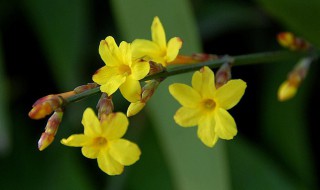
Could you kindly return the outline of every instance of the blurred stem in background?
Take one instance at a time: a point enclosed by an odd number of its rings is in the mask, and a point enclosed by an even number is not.
[[[8,111],[9,102],[8,98],[9,96],[7,92],[8,87],[7,83],[8,81],[6,77],[6,73],[4,71],[4,61],[2,44],[1,37],[2,37],[0,32],[0,89],[1,87],[0,94],[0,157],[8,154],[11,147],[10,146],[10,137],[9,132],[10,132],[9,128]]]

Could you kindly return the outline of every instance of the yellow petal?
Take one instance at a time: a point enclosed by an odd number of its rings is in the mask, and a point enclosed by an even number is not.
[[[203,99],[212,98],[214,94],[215,89],[215,83],[214,74],[210,68],[206,66],[199,71],[197,71],[193,74],[192,81],[192,85],[194,89],[198,91],[201,95]]]
[[[201,98],[198,92],[193,89],[193,88],[189,86],[184,84],[174,83],[169,86],[169,91],[172,96],[182,105],[186,107],[193,108],[198,106],[201,100]]]
[[[98,146],[90,145],[92,146],[83,146],[81,150],[83,155],[88,158],[93,159],[97,158],[99,154],[101,148]]]
[[[121,58],[123,59],[121,59],[123,64],[128,65],[130,66],[132,61],[131,62],[132,58],[131,49],[130,44],[124,41],[123,40],[120,44],[119,49],[121,54]]]
[[[139,148],[136,144],[124,139],[120,139],[110,142],[110,146],[109,153],[112,157],[115,160],[121,164],[126,166],[134,164],[137,160],[138,161],[141,154],[141,152]]]
[[[155,17],[152,24],[151,28],[152,36],[152,41],[153,41],[160,46],[159,47],[163,50],[166,49],[166,37],[164,29],[160,20],[158,17]]]
[[[126,80],[120,87],[121,94],[122,94],[124,98],[128,100],[130,102],[136,102],[140,100],[141,96],[141,87],[139,81],[135,80],[130,76],[126,78]]]
[[[100,85],[104,84],[112,77],[119,74],[117,67],[114,67],[104,66],[102,67],[96,71],[92,77],[92,80],[98,84]]]
[[[295,85],[289,85],[291,84],[287,81],[283,82],[280,86],[278,90],[278,100],[281,101],[285,101],[292,98],[293,97],[294,97],[297,92],[297,86]]]
[[[83,114],[82,123],[84,127],[84,134],[88,136],[93,137],[97,135],[100,135],[102,131],[101,130],[100,123],[96,115],[92,109],[91,108],[87,108],[84,112]]]
[[[182,46],[182,40],[180,38],[176,37],[175,38],[171,38],[168,43],[167,52],[167,61],[168,63],[171,62],[175,60],[179,52],[179,51]]]
[[[119,48],[116,43],[113,37],[111,36],[109,36],[105,39],[107,47],[109,51],[112,54],[110,55],[116,59],[115,63],[116,62],[120,62],[121,60],[121,54]]]
[[[132,74],[131,75],[134,80],[138,80],[142,79],[149,73],[150,67],[149,63],[145,61],[136,61],[135,63],[134,61],[131,67]]]
[[[160,54],[161,50],[159,46],[156,43],[149,40],[139,39],[137,39],[133,41],[131,45],[132,55],[133,59],[139,59],[143,58],[144,60],[148,60],[153,58],[156,57],[161,56]]]
[[[175,114],[174,117],[175,122],[179,125],[183,127],[190,127],[198,125],[198,123],[202,115],[203,115],[200,109],[194,108],[181,107]]]
[[[101,151],[98,156],[97,159],[98,165],[100,169],[109,175],[118,175],[122,173],[124,168],[124,166],[120,164],[120,163],[116,161],[110,156],[108,151]]]
[[[129,122],[127,118],[124,113],[118,112],[116,113],[112,113],[106,116],[101,122],[101,126],[103,131],[103,135],[107,140],[118,139],[122,137],[125,133],[129,124]]]
[[[194,73],[192,77],[192,88],[193,88],[199,93],[201,92],[202,84],[202,73],[198,71],[194,72]]]
[[[214,118],[207,116],[208,117],[203,117],[199,122],[199,124],[197,132],[198,136],[203,143],[207,146],[209,147],[213,147],[216,143],[218,139],[218,137],[216,133],[215,132],[215,122]]]
[[[101,40],[99,47],[99,53],[102,59],[106,65],[110,66],[114,66],[120,63],[119,62],[119,61],[116,56],[112,53],[114,52],[111,52],[107,43],[107,41],[103,40]]]
[[[91,143],[92,142],[92,138],[90,138],[90,137],[83,134],[74,134],[76,135],[72,135],[66,139],[62,139],[60,142],[63,144],[67,146],[78,147],[84,146]]]
[[[114,76],[108,79],[107,82],[101,85],[100,88],[101,91],[107,93],[108,95],[109,96],[113,94],[120,86],[121,85],[126,81],[126,77],[122,75],[118,75]]]
[[[216,125],[215,130],[219,138],[228,140],[233,138],[237,133],[236,123],[235,122],[232,116],[225,110],[221,108],[220,107],[217,111],[216,109],[215,117]]]
[[[246,83],[240,79],[235,79],[237,80],[231,80],[229,81],[224,85],[218,89],[217,90],[215,95],[215,99],[219,106],[227,110],[235,106],[240,100],[244,94],[246,87]]]
[[[129,117],[135,115],[141,111],[145,106],[146,104],[139,101],[138,102],[132,103],[129,105],[127,112],[127,117]]]

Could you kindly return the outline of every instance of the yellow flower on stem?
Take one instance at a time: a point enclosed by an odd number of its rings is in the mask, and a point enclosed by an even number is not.
[[[209,147],[213,147],[219,138],[228,140],[233,138],[237,133],[236,123],[231,115],[226,110],[230,109],[236,105],[239,102],[245,91],[246,83],[240,79],[234,80],[230,80],[218,89],[216,90],[214,74],[209,67],[205,67],[199,71],[195,72],[192,78],[192,87],[188,86],[188,85],[176,83],[169,86],[169,90],[171,94],[182,106],[174,115],[174,119],[176,123],[183,127],[187,127],[198,126],[197,135],[205,145]]]
[[[78,134],[72,135],[66,139],[62,139],[61,143],[68,146],[77,147],[82,147],[82,154],[86,157],[92,159],[97,159],[98,165],[101,170],[110,175],[118,175],[122,173],[124,169],[124,166],[128,166],[133,164],[139,159],[141,152],[139,148],[136,144],[129,141],[121,138],[125,133],[127,129],[128,125],[128,120],[126,116],[122,113],[113,113],[106,115],[99,121],[93,110],[91,108],[87,108],[83,115],[82,123],[84,127],[84,134]]]
[[[150,67],[148,62],[136,59],[132,59],[131,46],[130,44],[124,41],[120,43],[119,48],[117,45],[113,37],[109,36],[105,39],[100,42],[99,51],[101,57],[106,65],[98,70],[96,72],[92,77],[93,81],[101,85],[100,90],[110,96],[119,88],[122,94],[127,100],[131,102],[135,102],[139,99],[141,92],[141,87],[139,81],[145,77],[149,73]]]
[[[160,19],[156,16],[153,21],[151,28],[152,37],[152,41],[143,39],[137,39],[132,42],[132,49],[133,57],[138,58],[142,58],[162,64],[165,68],[168,64],[169,63],[175,60],[178,54],[180,49],[182,46],[182,40],[178,37],[171,38],[167,43],[166,39],[166,35]]]

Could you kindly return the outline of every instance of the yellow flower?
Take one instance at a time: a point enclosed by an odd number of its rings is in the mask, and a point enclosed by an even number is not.
[[[236,105],[239,102],[245,91],[246,83],[239,79],[229,81],[218,89],[216,89],[215,84],[214,73],[207,67],[205,67],[199,71],[195,72],[192,78],[192,87],[184,84],[180,84],[176,83],[169,86],[169,90],[171,94],[182,106],[174,115],[174,119],[176,123],[183,127],[187,127],[198,126],[197,135],[205,145],[209,147],[213,147],[219,138],[228,140],[233,138],[237,133],[236,123],[231,115],[226,110],[230,109]]]
[[[119,87],[122,94],[128,101],[132,102],[136,102],[140,97],[141,92],[141,88],[139,80],[142,79],[149,73],[150,67],[148,62],[143,61],[135,59],[132,59],[132,56],[130,44],[124,41],[120,43],[119,48],[117,45],[113,37],[109,36],[105,39],[100,42],[99,51],[101,57],[106,65],[98,70],[92,77],[93,81],[101,85],[100,88],[101,91],[107,93],[110,97]]]
[[[113,113],[109,114],[99,122],[99,121],[93,110],[91,108],[87,108],[83,115],[82,123],[84,127],[84,134],[78,134],[72,135],[66,139],[62,139],[61,143],[68,146],[78,147],[82,147],[82,154],[86,157],[92,159],[97,159],[98,165],[101,170],[110,175],[118,175],[122,173],[125,166],[131,165],[135,163],[139,158],[141,153],[139,147],[135,144],[127,140],[121,138],[125,133],[127,129],[128,125],[128,120],[126,116],[122,113]]]
[[[152,37],[152,41],[143,39],[137,39],[132,42],[132,49],[133,57],[138,58],[143,58],[148,59],[161,64],[164,66],[167,66],[167,64],[173,61],[174,61],[177,56],[182,45],[182,41],[181,39],[177,37],[171,38],[167,44],[165,31],[158,17],[155,17],[152,24],[151,29]]]

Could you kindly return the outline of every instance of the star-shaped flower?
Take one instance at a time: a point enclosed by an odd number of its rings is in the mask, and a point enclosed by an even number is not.
[[[136,144],[129,141],[125,139],[121,138],[125,133],[127,129],[128,125],[128,120],[126,116],[122,113],[112,113],[107,115],[99,121],[93,110],[91,108],[87,108],[83,115],[82,123],[84,127],[84,134],[76,134],[72,135],[66,139],[62,139],[61,143],[68,146],[77,147],[82,147],[82,154],[86,157],[92,159],[97,159],[98,165],[101,170],[110,175],[118,175],[122,173],[124,169],[124,166],[128,166],[133,164],[139,159],[141,152],[139,148]]]
[[[158,17],[155,17],[152,24],[151,29],[152,37],[152,41],[143,39],[137,39],[132,42],[132,49],[133,57],[138,58],[143,58],[147,60],[162,64],[163,66],[167,66],[168,64],[169,63],[175,60],[178,54],[180,49],[182,46],[182,40],[178,37],[171,38],[167,43],[166,39],[166,35],[164,29],[160,20]]]
[[[133,59],[132,57],[131,48],[130,44],[124,41],[120,43],[119,48],[117,45],[113,37],[109,36],[105,40],[100,41],[99,52],[101,57],[106,65],[98,70],[96,72],[92,77],[93,81],[101,85],[100,88],[101,91],[107,93],[110,97],[119,87],[122,94],[127,100],[131,102],[135,102],[139,100],[141,92],[141,87],[139,81],[145,77],[149,73],[150,67],[149,63],[140,59]]]
[[[197,132],[198,136],[205,145],[209,147],[213,147],[219,138],[228,140],[233,138],[237,133],[236,123],[231,115],[226,110],[230,109],[236,105],[239,102],[245,91],[246,83],[239,79],[235,80],[231,80],[221,87],[216,90],[214,74],[209,67],[205,67],[199,71],[195,72],[192,78],[192,87],[188,86],[188,85],[176,83],[169,86],[169,90],[171,94],[182,106],[174,115],[174,119],[176,123],[183,127],[187,127],[198,126],[198,130]]]

